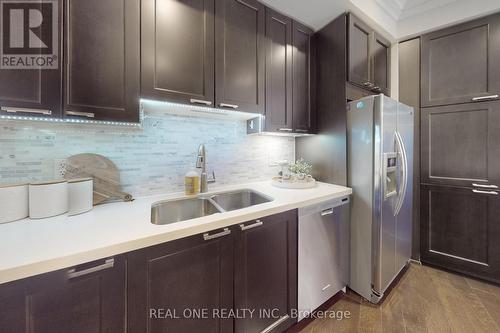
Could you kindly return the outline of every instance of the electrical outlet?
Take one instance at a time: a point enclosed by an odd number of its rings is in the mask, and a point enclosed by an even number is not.
[[[55,178],[64,178],[67,170],[67,160],[65,159],[55,159],[54,162],[54,174]]]

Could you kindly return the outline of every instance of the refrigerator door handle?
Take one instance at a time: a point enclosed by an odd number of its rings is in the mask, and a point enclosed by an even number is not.
[[[406,191],[408,182],[408,162],[406,150],[400,133],[396,130],[395,134],[398,144],[402,159],[402,165],[403,179],[402,184],[400,188],[400,193],[398,197],[398,201],[395,208],[394,216],[398,215],[400,211],[404,201],[406,195]]]

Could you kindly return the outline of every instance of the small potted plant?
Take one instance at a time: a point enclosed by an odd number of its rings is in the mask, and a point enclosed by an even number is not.
[[[308,162],[307,162],[302,158],[301,158],[294,163],[291,163],[288,168],[290,172],[296,176],[298,180],[302,180],[301,181],[306,179],[307,176],[309,179],[312,171],[312,165]]]

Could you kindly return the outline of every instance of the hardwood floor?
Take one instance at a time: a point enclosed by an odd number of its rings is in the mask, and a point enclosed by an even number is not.
[[[399,283],[391,292],[380,306],[370,304],[351,292],[343,296],[330,310],[339,311],[350,311],[350,318],[340,320],[328,318],[316,319],[303,329],[300,333],[347,332],[426,332],[434,333],[457,332],[471,333],[476,332],[500,332],[500,287],[439,270],[426,266],[412,264]]]

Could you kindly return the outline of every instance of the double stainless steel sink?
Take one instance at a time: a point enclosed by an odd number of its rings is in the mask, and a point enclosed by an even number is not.
[[[152,205],[151,219],[151,223],[161,225],[184,221],[214,214],[241,209],[273,201],[273,199],[265,195],[255,191],[246,189],[236,191],[226,192],[209,195],[201,195],[197,197],[191,198],[176,199],[172,200],[159,202]]]

